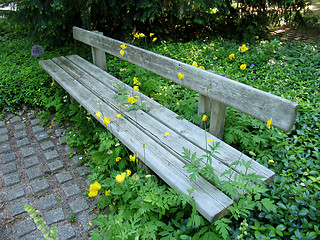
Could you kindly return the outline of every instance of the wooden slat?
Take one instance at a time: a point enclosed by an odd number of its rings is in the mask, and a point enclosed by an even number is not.
[[[216,155],[221,163],[229,166],[236,161],[242,159],[251,162],[251,166],[253,169],[248,171],[248,173],[255,173],[264,177],[263,181],[269,182],[273,179],[274,175],[272,171],[258,163],[222,141],[218,139],[211,134],[207,133],[202,129],[184,119],[177,119],[178,115],[156,102],[142,94],[138,93],[128,86],[114,77],[90,63],[79,57],[75,55],[66,57],[73,63],[78,66],[92,76],[99,82],[103,83],[108,88],[115,92],[117,91],[116,83],[123,87],[124,87],[126,92],[140,95],[140,100],[147,100],[146,104],[147,108],[146,112],[151,116],[171,130],[164,129],[155,135],[161,135],[163,138],[163,133],[167,131],[170,132],[175,132],[182,136],[186,140],[192,140],[193,144],[202,149],[208,149],[206,138],[212,138],[214,142],[220,144],[219,152]],[[233,168],[237,172],[245,173],[246,171],[241,165]],[[174,151],[181,153],[183,144],[179,144],[180,148]],[[82,77],[83,73],[79,72],[78,78]],[[96,83],[93,88],[102,89],[102,87],[96,87]],[[69,63],[65,63],[67,66]],[[213,165],[215,169],[217,167]]]
[[[266,122],[271,118],[273,119],[272,125],[287,131],[291,130],[295,121],[297,112],[298,104],[274,95],[218,75],[169,58],[137,47],[126,43],[125,56],[120,56],[120,45],[124,43],[77,27],[73,27],[73,35],[75,39],[97,48],[153,72],[161,76],[194,90],[203,95],[223,103],[260,120]],[[184,74],[184,78],[179,81],[178,72]]]
[[[207,181],[201,177],[193,182],[189,182],[189,175],[183,167],[185,165],[178,158],[169,152],[146,134],[144,133],[128,120],[124,118],[115,118],[117,111],[111,107],[94,94],[50,60],[39,61],[39,63],[50,75],[84,107],[94,116],[96,112],[103,110],[102,116],[98,121],[102,122],[104,117],[109,117],[114,116],[107,128],[111,132],[132,151],[138,153],[140,159],[143,161],[155,172],[170,186],[177,189],[184,194],[189,195],[188,189],[196,188],[191,194],[196,203],[197,209],[207,220],[212,221],[223,216],[228,212],[227,208],[232,204],[233,201]],[[140,148],[143,143],[149,144],[147,149]],[[98,106],[98,101],[102,102]]]

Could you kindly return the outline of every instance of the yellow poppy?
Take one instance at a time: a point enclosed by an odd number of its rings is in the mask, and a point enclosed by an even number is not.
[[[272,118],[270,118],[267,123],[266,127],[269,129],[271,128],[272,120]]]
[[[178,74],[179,81],[180,80],[184,78],[184,73],[183,75],[180,71]]]
[[[107,125],[110,124],[110,118],[105,118],[104,116],[103,124]]]
[[[101,115],[101,112],[97,112],[96,115],[97,119],[99,119]]]

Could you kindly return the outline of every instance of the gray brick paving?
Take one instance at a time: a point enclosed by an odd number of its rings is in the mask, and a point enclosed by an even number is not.
[[[15,139],[18,140],[24,138],[28,136],[27,132],[24,130],[25,131],[20,131],[15,133],[14,136]]]
[[[27,145],[30,144],[30,140],[28,138],[24,138],[16,141],[17,147],[19,147],[19,148]]]
[[[14,240],[21,239],[29,240],[38,239],[43,237],[33,220],[24,209],[25,204],[31,205],[35,208],[40,211],[40,215],[46,220],[48,225],[53,225],[57,227],[59,239],[88,239],[88,231],[93,230],[89,223],[93,217],[91,213],[94,206],[92,199],[88,199],[82,195],[88,188],[89,183],[85,176],[88,172],[88,168],[82,167],[77,167],[78,159],[68,157],[70,148],[59,143],[64,136],[65,130],[56,124],[52,124],[52,127],[40,125],[39,119],[29,116],[25,113],[21,116],[16,116],[10,113],[5,113],[3,121],[0,121],[0,181],[2,185],[0,189],[0,195],[6,203],[2,211],[2,215],[12,219],[8,225],[5,221],[3,229],[0,235],[0,239],[10,239]],[[71,209],[76,216],[76,224],[71,224],[70,219]],[[59,138],[50,138],[49,132],[55,133]]]
[[[37,156],[33,156],[24,160],[24,164],[25,168],[28,168],[38,165],[40,162]]]
[[[57,150],[53,150],[49,152],[47,152],[45,153],[45,157],[47,161],[51,161],[56,159],[59,158],[59,154],[58,154]]]
[[[31,156],[35,154],[35,149],[32,147],[29,146],[21,148],[20,152],[21,152],[22,157],[25,158]]]
[[[1,145],[0,146],[0,155],[2,153],[6,153],[11,151],[12,149],[9,143],[5,143]]]

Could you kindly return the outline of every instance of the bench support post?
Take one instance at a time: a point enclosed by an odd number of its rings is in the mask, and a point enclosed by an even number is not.
[[[91,47],[92,50],[93,64],[106,71],[107,71],[106,59],[105,52],[97,48],[93,47]],[[102,35],[104,34],[101,32],[95,32]]]
[[[211,110],[210,127],[209,132],[213,134],[213,135],[222,140],[223,138],[224,129],[225,121],[226,105],[220,102],[213,100],[211,100]]]

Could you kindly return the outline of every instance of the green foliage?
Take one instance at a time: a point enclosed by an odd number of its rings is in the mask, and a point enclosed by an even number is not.
[[[23,0],[16,3],[18,11],[7,13],[11,20],[23,26],[33,38],[48,46],[61,44],[71,39],[72,26],[79,26],[90,30],[95,29],[102,31],[112,37],[125,39],[136,32],[143,32],[147,34],[157,32],[163,39],[172,36],[190,40],[200,36],[208,35],[214,32],[243,39],[250,40],[256,36],[263,34],[267,26],[283,21],[290,22],[294,21],[299,22],[303,21],[301,13],[307,5],[307,1],[303,0],[278,1],[274,0],[262,1],[251,1],[243,0],[235,2],[228,0],[209,1],[205,0],[186,1],[180,0],[167,1],[157,0],[145,0],[141,1],[129,0],[120,2],[113,0],[102,1],[82,0]]]
[[[42,239],[53,240],[58,240],[57,233],[58,232],[55,226],[52,226],[51,228],[47,226],[47,224],[40,215],[40,212],[29,205],[24,205],[25,212],[26,211],[27,211],[29,215],[34,221],[37,225],[37,227],[41,232],[44,238]]]

